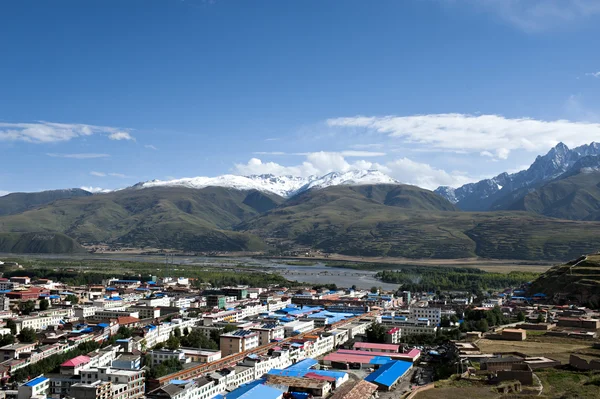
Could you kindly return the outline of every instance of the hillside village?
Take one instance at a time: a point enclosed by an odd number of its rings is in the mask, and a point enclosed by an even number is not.
[[[187,277],[111,278],[99,284],[75,286],[48,279],[28,277],[27,267],[8,263],[2,266],[23,269],[18,275],[0,279],[0,335],[0,376],[3,386],[0,394],[7,398],[80,398],[115,399],[138,398],[260,399],[311,398],[427,397],[428,392],[445,389],[437,383],[453,375],[497,392],[541,392],[544,388],[537,374],[549,369],[600,371],[599,312],[573,303],[558,305],[544,293],[531,293],[525,285],[487,293],[481,299],[468,292],[389,292],[332,287],[234,286],[195,288]]]

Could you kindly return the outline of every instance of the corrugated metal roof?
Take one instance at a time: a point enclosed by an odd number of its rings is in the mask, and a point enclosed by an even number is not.
[[[306,358],[286,368],[286,370],[307,370],[314,366],[318,364],[318,363],[319,362],[314,359],[310,358]]]
[[[394,361],[381,366],[378,370],[377,370],[365,378],[366,381],[371,382],[385,386],[390,387],[396,383],[398,379],[405,375],[412,366],[412,363],[403,361]]]

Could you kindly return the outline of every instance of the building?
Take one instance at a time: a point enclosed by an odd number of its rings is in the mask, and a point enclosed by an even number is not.
[[[398,353],[400,349],[400,345],[390,344],[373,343],[363,342],[355,342],[352,349],[358,350],[378,352]]]
[[[289,337],[313,330],[315,328],[314,324],[314,320],[306,321],[295,320],[291,322],[284,324],[284,331],[285,337]]]
[[[113,396],[132,399],[144,397],[144,370],[137,371],[133,370],[116,370],[109,367],[98,367],[84,370],[80,373],[81,377],[81,383],[86,384],[93,384],[98,381],[107,382],[112,382]]]
[[[181,350],[173,350],[162,349],[158,350],[152,350],[148,352],[151,360],[151,364],[154,366],[160,364],[165,361],[170,360],[176,360],[182,364],[186,363],[186,358],[185,353]]]
[[[142,319],[156,319],[160,317],[160,309],[159,307],[149,306],[141,306],[137,305],[135,306],[131,306],[127,308],[127,310],[132,312],[136,312],[139,314],[139,318]]]
[[[221,289],[222,293],[227,296],[234,296],[239,300],[246,299],[248,296],[248,288],[246,287],[226,287]]]
[[[421,319],[428,319],[432,325],[438,325],[441,321],[442,311],[440,308],[418,307],[411,307],[409,311],[410,313],[409,318],[414,321]]]
[[[596,319],[591,319],[572,317],[559,317],[557,325],[560,327],[569,327],[587,329],[591,329],[595,330],[600,329],[600,320]]]
[[[348,383],[341,387],[337,389],[330,399],[371,399],[375,398],[375,393],[379,387],[374,384],[364,380],[359,380],[358,382]]]
[[[220,345],[222,356],[227,356],[236,353],[241,353],[259,346],[259,336],[258,332],[247,330],[239,330],[231,333],[220,335]]]
[[[62,363],[60,367],[60,375],[79,375],[80,371],[84,369],[90,362],[90,357],[81,355],[73,358]]]
[[[275,340],[282,340],[285,336],[285,331],[283,326],[276,323],[266,323],[258,327],[253,327],[249,329],[255,331],[259,333],[259,346],[267,344]]]
[[[197,397],[200,392],[200,388],[196,381],[172,380],[169,384],[145,394],[148,399],[192,399]]]
[[[522,341],[526,340],[526,330],[520,329],[504,329],[502,332],[501,336],[503,340]]]
[[[0,348],[0,357],[1,361],[5,361],[11,359],[18,359],[22,353],[28,353],[35,349],[36,345],[35,343],[20,343],[16,344],[6,345]]]
[[[190,348],[183,347],[179,349],[184,352],[186,358],[192,362],[203,363],[210,363],[215,361],[221,359],[221,350],[211,350]]]
[[[401,335],[402,331],[400,327],[393,327],[387,331],[385,335],[385,339],[386,343],[391,344],[396,344],[401,342]]]
[[[72,385],[69,390],[69,396],[78,399],[117,399],[124,398],[124,394],[121,393],[120,397],[117,390],[117,395],[113,395],[113,387],[111,382],[104,382],[99,380],[89,384],[77,383]]]
[[[46,398],[49,391],[50,386],[49,379],[43,376],[38,377],[28,381],[19,387],[18,392],[18,399],[27,399]]]
[[[412,367],[412,363],[404,361],[393,361],[382,365],[375,371],[366,377],[364,381],[370,382],[378,386],[379,389],[387,391],[391,390],[399,381],[403,376],[407,374]]]
[[[207,306],[210,307],[216,307],[220,309],[225,309],[226,307],[226,297],[223,295],[208,295],[207,298]]]

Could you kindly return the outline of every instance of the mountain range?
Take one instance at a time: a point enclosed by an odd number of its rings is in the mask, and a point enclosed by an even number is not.
[[[600,247],[600,145],[594,143],[572,149],[560,143],[543,156],[538,157],[529,169],[513,174],[506,174],[454,189],[441,187],[434,192],[417,187],[403,184],[377,170],[335,172],[322,176],[301,177],[268,175],[203,177],[165,181],[142,182],[126,189],[94,195],[83,190],[60,190],[38,193],[14,193],[0,198],[0,251],[45,252],[80,251],[80,244],[93,244],[178,249],[190,251],[277,251],[310,248],[349,255],[421,258],[453,258],[480,257],[506,259],[543,259],[562,260],[597,251]]]

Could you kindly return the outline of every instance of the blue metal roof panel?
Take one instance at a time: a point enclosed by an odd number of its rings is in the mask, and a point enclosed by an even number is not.
[[[281,397],[282,391],[269,386],[263,385],[262,383],[252,386],[248,389],[245,387],[241,387],[247,389],[242,389],[238,388],[230,393],[225,395],[225,399],[275,399]]]
[[[286,370],[308,370],[312,367],[318,364],[318,363],[319,362],[314,359],[310,358],[306,358],[286,368]]]
[[[393,361],[383,365],[377,370],[366,377],[365,380],[369,382],[376,383],[381,385],[390,387],[395,384],[398,379],[405,375],[412,366],[412,362],[400,361]]]
[[[49,380],[49,379],[43,376],[42,376],[35,378],[25,383],[24,386],[34,386],[44,382],[45,381]]]

